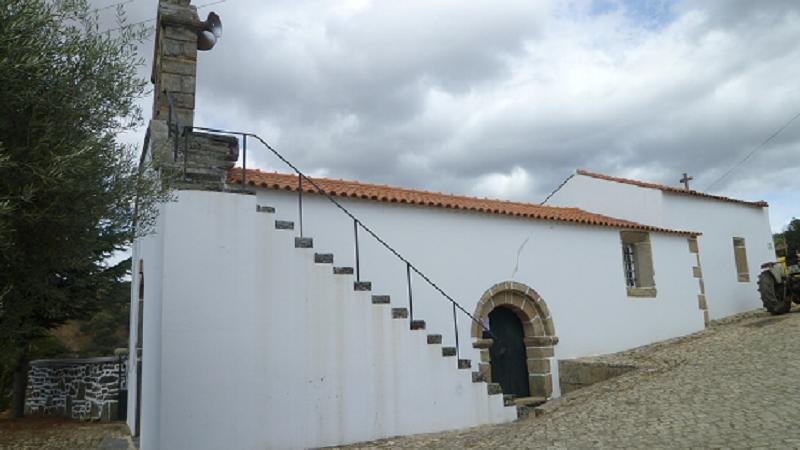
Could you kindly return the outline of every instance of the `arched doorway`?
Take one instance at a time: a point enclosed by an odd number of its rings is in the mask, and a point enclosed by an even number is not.
[[[511,309],[504,307],[497,307],[489,313],[490,329],[496,338],[490,348],[491,372],[492,380],[501,385],[503,393],[515,395],[517,397],[529,397],[529,389],[526,350],[524,342],[524,334],[522,324],[517,316]]]
[[[472,324],[473,347],[480,349],[480,358],[479,371],[486,381],[500,383],[504,393],[517,395],[550,398],[553,391],[553,382],[551,368],[551,361],[554,356],[554,346],[558,341],[548,307],[536,291],[521,283],[509,281],[494,285],[484,293],[476,307],[474,317],[488,326],[491,331],[500,341],[497,347],[489,336],[484,336],[483,329],[477,322]],[[524,388],[519,386],[519,380],[527,375],[527,395]],[[520,345],[520,327],[522,336]],[[522,370],[519,366],[524,361]]]

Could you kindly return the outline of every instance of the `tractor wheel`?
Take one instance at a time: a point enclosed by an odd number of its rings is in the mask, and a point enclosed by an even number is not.
[[[775,315],[784,314],[788,312],[791,306],[791,301],[786,296],[782,286],[777,286],[774,277],[768,271],[764,271],[759,276],[758,285],[763,305],[769,312]]]
[[[800,278],[795,277],[787,279],[788,283],[789,282],[787,290],[792,302],[796,304],[800,305]]]

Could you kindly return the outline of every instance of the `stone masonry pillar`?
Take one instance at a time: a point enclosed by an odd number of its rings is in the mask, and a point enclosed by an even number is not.
[[[190,0],[159,0],[151,80],[154,84],[154,96],[152,119],[149,124],[147,141],[154,168],[164,175],[168,174],[174,187],[180,189],[226,190],[227,171],[236,163],[239,154],[238,141],[235,137],[194,132],[191,128],[194,122],[198,35],[203,26],[197,14],[196,8],[190,4]],[[172,101],[173,113],[171,118],[167,90]],[[179,129],[175,130],[176,118]]]
[[[193,125],[194,116],[197,55],[197,33],[201,24],[194,6],[190,5],[188,0],[160,0],[158,9],[153,68],[151,77],[154,87],[153,119],[169,121],[169,110],[165,90],[170,91],[174,109],[179,123],[183,126]]]

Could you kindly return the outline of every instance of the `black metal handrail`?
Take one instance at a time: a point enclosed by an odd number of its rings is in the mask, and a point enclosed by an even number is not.
[[[325,197],[347,216],[352,219],[354,224],[356,281],[360,281],[360,268],[358,238],[358,228],[363,229],[387,250],[406,265],[410,320],[413,320],[413,313],[411,273],[415,273],[430,286],[452,304],[453,311],[454,333],[457,357],[460,356],[460,349],[458,332],[457,309],[478,325],[492,338],[497,341],[496,337],[486,326],[463,307],[437,284],[397,250],[391,246],[332,196],[261,137],[253,133],[190,125],[186,126],[181,130],[176,128],[175,139],[176,156],[180,136],[185,135],[195,130],[207,132],[237,136],[241,136],[243,142],[242,151],[242,188],[246,189],[246,170],[247,136],[256,139],[265,147],[298,175],[298,205],[300,224],[300,232],[302,238],[302,209],[303,179],[312,186],[317,192]],[[169,91],[167,95],[171,118],[173,112],[173,108]],[[184,153],[184,166],[187,159]],[[176,127],[178,126],[176,116]]]

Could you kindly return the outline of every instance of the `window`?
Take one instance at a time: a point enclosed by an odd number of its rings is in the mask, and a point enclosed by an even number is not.
[[[621,238],[623,270],[628,296],[633,297],[655,297],[656,293],[652,257],[652,252],[648,233],[628,231],[622,231],[620,234]]]
[[[734,237],[733,240],[734,256],[737,274],[737,280],[740,282],[749,282],[750,278],[747,260],[745,243],[745,239],[740,237]]]
[[[626,283],[627,287],[631,288],[636,287],[635,254],[635,249],[633,244],[623,243],[623,260],[625,273]]]

